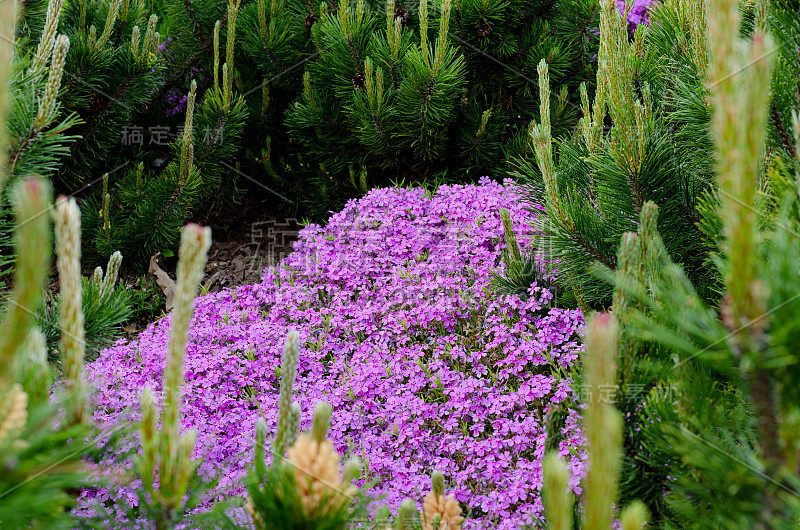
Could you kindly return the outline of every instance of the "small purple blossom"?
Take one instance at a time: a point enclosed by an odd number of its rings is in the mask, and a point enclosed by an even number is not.
[[[182,115],[185,113],[188,96],[188,88],[171,88],[166,92],[165,101],[167,107],[164,114],[169,118]],[[159,53],[166,63],[168,70],[177,60],[173,48],[176,44],[177,40],[172,36],[168,36],[163,42],[158,45]],[[212,78],[204,68],[197,66],[193,66],[189,68],[184,76],[185,86],[188,87],[192,80],[207,82]]]
[[[167,104],[167,108],[165,112],[166,116],[170,117],[182,115],[185,111],[186,104],[188,99],[188,94],[182,94],[175,90],[171,90],[166,94],[165,100]]]
[[[617,6],[621,14],[625,14],[628,11],[627,21],[631,32],[635,31],[636,27],[641,24],[649,25],[650,19],[650,11],[653,5],[660,3],[658,0],[633,0],[633,4],[631,7],[626,0],[616,0]]]

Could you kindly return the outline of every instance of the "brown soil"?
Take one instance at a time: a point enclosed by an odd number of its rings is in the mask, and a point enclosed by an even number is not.
[[[292,244],[297,238],[297,233],[302,227],[296,219],[284,217],[266,204],[262,197],[244,197],[240,203],[223,209],[201,222],[212,228],[212,241],[202,285],[205,290],[213,292],[259,282],[265,267],[278,264],[292,249]],[[168,258],[160,257],[159,265],[174,281],[178,256]],[[126,334],[132,335],[144,329],[151,319],[143,318],[138,322],[131,322],[125,327]],[[121,278],[132,289],[140,288],[141,275]]]
[[[265,206],[263,199],[244,199],[242,203],[209,219],[206,224],[212,227],[212,244],[209,254],[204,283],[210,291],[218,291],[226,288],[259,282],[264,267],[278,264],[292,249],[292,243],[296,241],[298,232],[302,228],[297,219],[284,217]]]

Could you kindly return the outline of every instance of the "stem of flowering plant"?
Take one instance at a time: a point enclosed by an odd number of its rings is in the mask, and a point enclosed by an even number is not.
[[[184,378],[184,359],[190,321],[194,310],[194,301],[203,273],[211,240],[210,228],[189,223],[182,231],[176,288],[169,340],[167,365],[163,375],[164,401],[162,414],[160,487],[158,492],[173,509],[182,499],[177,495],[180,489],[178,480],[183,468],[189,465],[188,459],[178,459],[184,451],[179,437],[181,404],[180,391]]]
[[[81,242],[80,211],[74,199],[62,196],[58,199],[54,213],[55,231],[55,243],[60,289],[59,318],[61,334],[61,353],[68,388],[70,392],[67,410],[68,423],[77,424],[85,421],[85,383],[82,378],[85,347],[84,313],[82,305]]]
[[[17,257],[14,278],[14,287],[0,329],[0,397],[6,394],[15,376],[15,358],[21,345],[25,343],[34,322],[35,309],[38,305],[46,278],[50,256],[50,244],[49,217],[43,214],[50,206],[50,186],[45,180],[38,177],[29,177],[16,184],[12,190],[12,202],[16,219],[15,240]]]

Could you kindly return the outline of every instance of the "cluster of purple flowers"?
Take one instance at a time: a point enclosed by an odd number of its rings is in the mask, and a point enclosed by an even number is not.
[[[491,274],[502,269],[503,232],[498,211],[508,209],[523,250],[531,233],[529,212],[519,205],[513,182],[497,183],[485,179],[478,185],[441,186],[433,195],[421,189],[388,188],[373,191],[332,216],[326,226],[307,225],[291,253],[278,267],[265,269],[261,283],[198,297],[187,350],[183,413],[184,427],[198,429],[196,453],[203,477],[218,477],[217,495],[243,495],[240,479],[251,462],[255,424],[263,416],[270,432],[275,433],[281,349],[290,328],[299,331],[301,350],[294,398],[303,408],[301,427],[308,430],[315,401],[326,400],[334,408],[330,436],[341,455],[359,457],[364,465],[363,481],[376,484],[368,491],[395,510],[406,496],[419,501],[430,488],[430,473],[437,468],[446,476],[447,486],[471,514],[465,528],[514,528],[535,523],[543,514],[540,496],[548,408],[574,396],[568,382],[557,376],[579,357],[582,313],[551,307],[552,293],[534,284],[526,297],[499,295],[491,289]],[[134,420],[141,388],[159,388],[166,355],[170,316],[149,326],[135,341],[118,343],[87,368],[89,381],[97,391],[94,421],[110,430],[131,407]],[[560,452],[572,470],[572,486],[577,493],[585,459],[578,411],[572,410],[561,433]],[[135,501],[130,485],[110,490],[87,490],[80,501],[86,511],[97,501],[122,506]],[[121,472],[127,465],[111,454],[105,463]]]
[[[167,118],[170,118],[183,115],[186,109],[186,105],[188,98],[188,88],[183,88],[177,89],[173,88],[168,91],[164,97],[166,106],[165,114]],[[172,48],[175,44],[175,37],[169,36],[158,46],[161,57],[170,65],[175,62],[175,55]],[[201,67],[191,67],[186,76],[186,86],[190,86],[191,80],[208,81],[210,78],[206,70]]]
[[[626,0],[616,0],[617,6],[622,14],[628,12],[627,19],[630,31],[633,32],[638,25],[642,24],[649,25],[650,19],[650,10],[653,5],[659,3],[659,0],[629,0],[633,2],[632,6]]]

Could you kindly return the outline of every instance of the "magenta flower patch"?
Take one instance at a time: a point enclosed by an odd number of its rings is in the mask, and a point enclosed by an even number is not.
[[[365,480],[377,484],[370,492],[395,510],[406,496],[419,502],[430,487],[430,473],[437,468],[470,516],[466,528],[517,528],[543,517],[540,493],[546,436],[545,415],[548,407],[573,395],[568,383],[554,375],[575,361],[580,350],[578,333],[584,322],[579,311],[550,308],[551,292],[532,284],[527,298],[497,295],[490,287],[491,275],[502,268],[503,233],[498,211],[508,208],[523,249],[532,214],[519,205],[513,183],[498,184],[485,179],[479,185],[443,186],[432,196],[420,189],[382,188],[350,202],[324,226],[311,225],[302,230],[294,252],[277,267],[265,270],[261,283],[198,298],[187,351],[183,426],[198,430],[197,454],[202,475],[221,477],[217,491],[220,496],[241,495],[240,479],[251,462],[255,423],[263,415],[271,434],[275,434],[280,357],[285,336],[292,327],[299,332],[301,347],[295,398],[303,408],[302,428],[308,429],[315,401],[326,400],[333,406],[331,437],[340,453],[362,459]],[[136,419],[140,390],[147,385],[158,390],[165,359],[170,317],[153,324],[134,341],[118,343],[87,368],[90,382],[97,390],[95,422],[108,428],[131,408]],[[560,448],[571,469],[576,493],[585,458],[577,411],[568,418]],[[88,512],[95,499],[122,506],[134,500],[128,487],[83,493],[81,504]],[[124,468],[109,454],[108,464]]]
[[[616,4],[621,14],[625,15],[627,12],[627,20],[629,25],[629,29],[632,33],[638,25],[642,24],[649,25],[650,19],[650,11],[653,6],[658,4],[660,0],[632,0],[632,6],[630,1],[622,0],[616,0]]]

